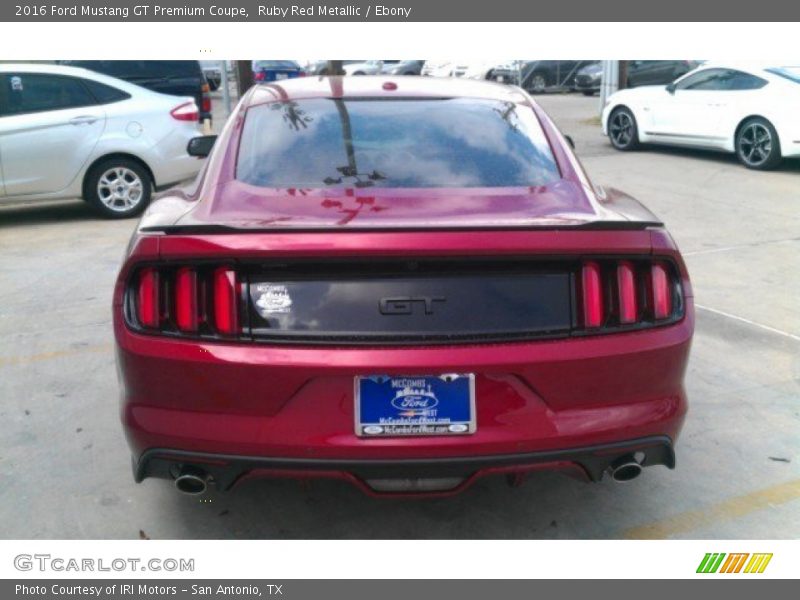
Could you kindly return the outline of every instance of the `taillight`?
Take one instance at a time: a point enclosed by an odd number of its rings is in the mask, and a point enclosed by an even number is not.
[[[195,102],[191,101],[179,105],[169,112],[174,119],[181,121],[195,121],[199,120],[199,111]]]
[[[636,284],[635,280],[636,276],[633,264],[629,261],[620,261],[617,267],[617,290],[619,301],[619,321],[624,324],[636,323],[638,317]]]
[[[264,72],[260,71],[254,74],[254,80],[257,81],[263,81],[265,80],[265,76]]]
[[[596,262],[587,262],[583,264],[582,274],[583,308],[584,326],[588,328],[596,328],[601,326],[603,321],[603,298],[600,267]]]
[[[243,330],[240,320],[241,284],[237,273],[233,268],[202,265],[142,267],[133,278],[128,297],[128,304],[133,325],[149,330],[156,330],[160,333],[208,336],[238,336]]]
[[[201,108],[202,112],[206,113],[210,113],[212,109],[211,99],[209,94],[210,90],[208,84],[204,84],[202,89],[201,104]]]
[[[672,292],[668,272],[666,266],[662,263],[654,263],[651,268],[651,282],[653,310],[655,319],[660,320],[670,317],[672,313]]]
[[[213,290],[214,320],[216,328],[219,332],[228,335],[238,334],[238,305],[239,287],[235,271],[223,267],[215,270],[213,276]]]
[[[656,325],[681,316],[682,306],[678,273],[668,261],[653,261],[649,259],[595,259],[582,262],[578,277],[578,288],[580,313],[576,321],[579,329],[610,331],[620,328],[638,328]]]
[[[199,321],[198,298],[197,273],[194,269],[188,267],[184,267],[177,270],[175,277],[175,290],[176,324],[181,331],[190,332],[197,332]]]
[[[153,268],[145,268],[140,272],[139,277],[137,295],[137,313],[138,319],[142,326],[150,328],[157,328],[160,323],[159,280],[159,275],[157,270]]]

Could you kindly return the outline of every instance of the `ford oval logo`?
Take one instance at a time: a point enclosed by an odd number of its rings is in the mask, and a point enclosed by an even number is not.
[[[429,410],[437,406],[439,402],[435,397],[406,395],[396,397],[391,400],[391,403],[393,407],[399,410],[406,410],[410,409],[423,410]]]

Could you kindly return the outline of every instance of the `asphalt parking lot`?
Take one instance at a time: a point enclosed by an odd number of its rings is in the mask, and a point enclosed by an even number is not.
[[[0,209],[0,462],[0,533],[3,538],[733,538],[745,539],[800,537],[800,360],[800,161],[768,174],[745,170],[730,156],[659,148],[624,154],[611,149],[594,118],[599,100],[578,95],[551,95],[539,99],[563,131],[574,138],[578,154],[594,182],[615,185],[642,200],[668,224],[688,263],[697,301],[697,327],[687,379],[691,408],[677,451],[678,469],[651,468],[633,482],[586,484],[553,474],[532,474],[520,488],[510,488],[503,477],[482,480],[464,494],[448,499],[402,501],[372,499],[342,482],[251,481],[227,494],[212,493],[201,499],[178,494],[166,481],[148,480],[138,486],[132,482],[129,455],[118,420],[118,391],[113,352],[110,306],[114,278],[135,221],[99,220],[81,201]]]

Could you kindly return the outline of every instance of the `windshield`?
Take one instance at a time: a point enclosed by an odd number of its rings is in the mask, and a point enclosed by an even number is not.
[[[267,187],[386,187],[407,188],[430,187],[503,187],[543,185],[559,179],[560,174],[544,134],[532,109],[509,102],[459,98],[455,99],[314,99],[272,103],[253,107],[248,111],[239,149],[237,179],[250,184]]]
[[[800,66],[786,66],[782,67],[769,68],[766,71],[780,76],[784,78],[794,82],[800,84]]]

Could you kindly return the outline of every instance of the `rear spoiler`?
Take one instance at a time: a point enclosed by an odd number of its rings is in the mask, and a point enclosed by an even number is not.
[[[309,227],[254,227],[217,224],[154,225],[139,228],[142,233],[156,232],[165,234],[186,235],[254,233],[273,233],[277,234],[296,233],[324,233],[328,232],[357,233],[445,232],[496,231],[574,231],[578,230],[595,231],[619,231],[642,230],[654,227],[663,227],[663,223],[656,220],[650,221],[602,220],[570,225],[559,224],[534,226],[453,227],[355,227],[351,228]]]

